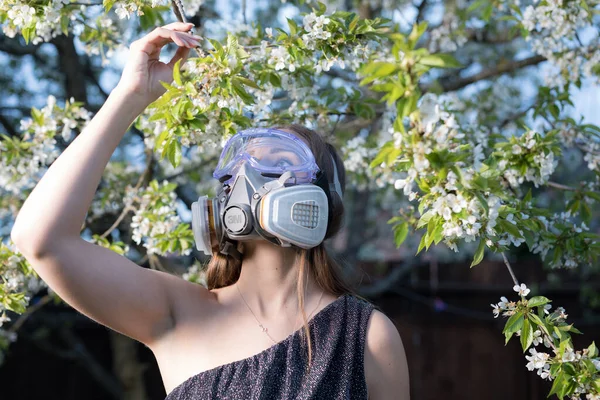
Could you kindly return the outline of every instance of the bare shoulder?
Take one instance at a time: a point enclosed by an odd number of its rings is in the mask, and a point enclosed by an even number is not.
[[[409,388],[409,375],[407,362],[403,344],[399,333],[393,322],[381,311],[374,309],[371,314],[367,327],[365,347],[365,376],[370,400],[394,399],[405,400],[410,399]]]

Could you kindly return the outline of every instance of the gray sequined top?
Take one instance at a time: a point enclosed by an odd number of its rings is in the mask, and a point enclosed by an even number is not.
[[[313,362],[311,370],[306,374],[306,364],[308,360],[304,330],[300,328],[282,341],[253,356],[216,367],[193,376],[182,383],[169,393],[165,400],[236,399],[368,399],[364,368],[364,350],[367,324],[371,313],[375,306],[350,294],[345,294],[328,304],[308,321],[311,333]]]

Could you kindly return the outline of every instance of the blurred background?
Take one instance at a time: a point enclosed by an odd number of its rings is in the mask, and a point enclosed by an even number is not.
[[[400,248],[396,248],[388,220],[409,204],[405,197],[391,186],[368,185],[368,177],[353,170],[347,186],[345,228],[328,246],[343,263],[349,278],[356,284],[359,293],[368,298],[393,320],[402,337],[408,358],[412,399],[482,399],[545,400],[551,384],[526,369],[526,360],[517,340],[504,344],[504,318],[494,318],[491,306],[505,296],[514,300],[513,283],[501,257],[489,254],[475,268],[469,268],[476,247],[474,243],[460,245],[457,253],[441,244],[415,255],[422,233],[411,232]],[[146,347],[92,321],[61,302],[55,302],[44,287],[32,296],[27,313],[13,316],[7,332],[15,333],[16,340],[8,346],[0,367],[0,399],[35,399],[144,400],[164,399],[165,393],[154,357]],[[466,25],[463,13],[475,2],[418,0],[352,1],[326,2],[328,10],[352,10],[367,18],[381,16],[391,19],[404,32],[410,32],[413,22],[428,21],[433,32],[424,40],[431,51],[452,52],[467,66],[444,77],[445,92],[454,92],[466,105],[494,118],[486,122],[514,130],[516,118],[526,118],[534,125],[528,105],[537,98],[537,87],[548,67],[543,63],[513,67],[473,81],[460,80],[506,61],[530,54],[526,41],[514,35],[503,36],[502,22]],[[12,37],[0,34],[0,131],[11,137],[19,136],[21,121],[29,116],[32,107],[43,108],[52,94],[61,104],[71,97],[96,113],[118,80],[126,57],[126,48],[116,46],[109,60],[74,35],[58,35],[45,42],[26,44],[21,36]],[[557,270],[545,267],[539,257],[522,246],[507,254],[516,274],[537,295],[551,297],[554,306],[564,306],[571,322],[585,334],[574,338],[575,348],[582,348],[600,337],[600,281],[594,269]],[[251,31],[250,24],[287,28],[286,18],[297,18],[310,7],[292,2],[243,0],[224,3],[192,0],[183,2],[200,35],[221,39],[226,31]],[[120,18],[113,11],[107,15],[123,34],[124,46],[156,26],[176,20],[166,5],[159,14],[148,9],[143,17]],[[201,181],[215,165],[215,154],[205,156],[203,173],[178,181],[178,211],[183,221],[190,221],[189,205],[202,193],[211,193],[215,182]],[[584,79],[580,88],[572,91],[573,104],[562,111],[600,125],[598,86]],[[113,156],[114,165],[144,166],[144,133],[134,126]],[[14,196],[2,191],[0,234],[6,240],[19,206],[31,187]],[[189,258],[155,256],[162,269],[182,276],[207,259],[196,251]],[[575,150],[568,152],[552,180],[569,183],[584,172],[581,155]],[[131,241],[130,216],[113,240],[125,240],[143,267],[155,267],[148,258],[142,258],[143,247]],[[91,210],[95,232],[100,232],[111,226],[121,210]],[[556,211],[564,210],[562,193],[545,192],[541,206]],[[164,161],[156,161],[159,178],[183,174],[169,168]],[[325,77],[332,80],[352,79],[335,67]],[[113,169],[109,189],[124,177]],[[598,232],[597,210],[592,210],[592,231]],[[103,13],[99,2],[72,3],[98,7],[98,15]],[[58,139],[57,148],[64,149],[67,140]],[[165,59],[176,49],[170,44]],[[2,7],[11,7],[11,2],[1,1]]]

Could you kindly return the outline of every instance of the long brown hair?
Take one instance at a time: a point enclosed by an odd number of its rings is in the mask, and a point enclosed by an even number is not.
[[[297,282],[298,303],[301,310],[304,324],[303,329],[307,341],[308,355],[308,362],[307,369],[310,369],[312,358],[312,345],[307,318],[304,308],[304,288],[307,278],[307,274],[311,274],[318,286],[324,291],[337,297],[346,294],[358,295],[345,279],[340,264],[328,254],[325,246],[322,242],[316,247],[309,249],[305,249],[294,247],[298,267]],[[343,162],[334,147],[316,132],[301,125],[292,124],[283,126],[276,126],[275,128],[290,131],[306,142],[314,155],[317,165],[326,174],[328,182],[334,183],[334,171],[332,161],[335,162],[341,187],[344,191],[346,175]],[[228,286],[234,284],[239,278],[241,271],[241,262],[231,257],[227,257],[213,250],[213,255],[207,266],[206,281],[209,290]],[[332,191],[329,207],[330,219],[326,232],[325,239],[333,237],[341,228],[344,215],[344,206],[342,200],[337,193]],[[238,249],[243,251],[243,246],[242,242],[238,242]]]

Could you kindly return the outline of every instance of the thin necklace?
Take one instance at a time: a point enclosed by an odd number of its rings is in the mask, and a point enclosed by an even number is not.
[[[256,320],[259,326],[262,330],[271,340],[274,344],[275,344],[279,343],[271,337],[268,332],[268,328],[264,327],[260,321],[258,319],[246,301],[241,292],[237,283],[237,281],[235,285],[237,289],[237,290],[245,304]],[[309,319],[320,304],[324,291],[325,290],[323,290],[320,297],[316,307],[315,308],[311,313],[308,318]]]

